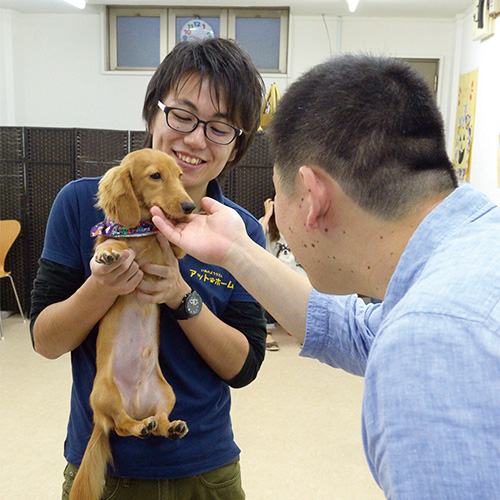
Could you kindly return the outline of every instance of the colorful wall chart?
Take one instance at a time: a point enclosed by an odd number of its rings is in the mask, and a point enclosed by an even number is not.
[[[478,80],[478,69],[460,76],[459,85],[458,104],[457,108],[453,154],[452,162],[457,171],[457,177],[461,180],[469,180],[470,176],[472,149],[474,134],[474,128],[475,114]]]

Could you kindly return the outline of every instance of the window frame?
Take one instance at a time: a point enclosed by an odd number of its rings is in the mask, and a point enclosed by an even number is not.
[[[191,17],[195,18],[212,17],[220,17],[220,38],[235,38],[236,32],[236,17],[263,17],[280,18],[280,37],[279,68],[258,68],[259,72],[265,75],[274,74],[286,74],[288,65],[287,58],[288,54],[289,8],[251,8],[183,7],[175,7],[153,6],[149,7],[135,6],[121,6],[109,5],[106,9],[107,44],[106,51],[106,71],[111,73],[128,72],[139,74],[149,71],[154,71],[156,67],[132,67],[118,66],[117,27],[117,17],[160,17],[160,61],[172,50],[176,43],[176,17]]]
[[[108,6],[107,10],[108,26],[108,71],[154,71],[156,67],[118,66],[117,26],[117,17],[159,17],[160,21],[160,61],[164,58],[167,52],[167,10],[164,8],[146,7],[148,8],[138,7],[114,7]]]
[[[258,68],[259,72],[265,74],[272,73],[287,74],[288,29],[289,10],[284,8],[257,9],[255,8],[232,8],[228,10],[228,37],[236,39],[236,17],[256,18],[260,17],[265,18],[280,18],[280,47],[278,68]]]

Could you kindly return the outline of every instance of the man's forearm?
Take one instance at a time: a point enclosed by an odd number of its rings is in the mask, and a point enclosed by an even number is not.
[[[226,258],[224,265],[242,285],[276,320],[282,327],[302,341],[305,337],[307,309],[311,285],[307,278],[292,270],[267,251],[255,243],[250,238],[246,238],[231,250],[231,254]]]
[[[311,288],[308,279],[288,267],[250,238],[246,232],[242,219],[235,211],[210,198],[204,198],[201,205],[208,215],[187,216],[187,221],[175,225],[169,221],[158,207],[153,207],[152,211],[154,223],[170,242],[178,246],[197,259],[226,268],[251,295],[289,332],[303,340],[305,336],[308,301]]]
[[[50,305],[40,312],[33,327],[33,340],[35,350],[41,355],[50,359],[54,359],[78,347],[115,301],[117,296],[105,295],[97,284],[90,277],[74,294],[67,299]]]

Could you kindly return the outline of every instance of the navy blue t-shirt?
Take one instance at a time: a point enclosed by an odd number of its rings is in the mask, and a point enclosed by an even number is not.
[[[206,363],[193,347],[165,305],[161,305],[159,361],[163,374],[175,392],[176,404],[170,416],[171,420],[185,420],[190,430],[183,439],[171,441],[162,437],[152,436],[145,440],[133,437],[111,436],[113,464],[109,471],[113,475],[133,478],[166,479],[192,476],[225,465],[238,457],[240,451],[234,441],[230,417],[230,387]],[[104,218],[103,213],[94,207],[99,178],[84,178],[67,184],[57,196],[49,216],[42,258],[83,272],[86,279],[90,274],[90,263],[93,253],[94,240],[90,236],[90,229]],[[95,375],[95,347],[97,332],[96,326],[82,344],[71,352],[73,382],[71,398],[71,410],[65,447],[65,457],[68,462],[79,466],[93,427],[93,417],[89,399]],[[229,272],[222,268],[205,264],[187,255],[179,263],[182,276],[202,297],[205,305],[220,318],[230,302],[255,302]],[[236,210],[245,222],[249,237],[265,248],[265,238],[260,224],[250,213],[224,197],[216,180],[209,183],[207,195]]]

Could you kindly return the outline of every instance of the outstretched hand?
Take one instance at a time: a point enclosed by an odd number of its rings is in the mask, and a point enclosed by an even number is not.
[[[220,266],[225,267],[236,242],[247,235],[243,221],[236,211],[210,198],[202,198],[202,208],[206,213],[187,216],[185,220],[177,222],[167,219],[161,209],[157,207],[152,207],[153,222],[160,231],[169,241],[200,261]]]

